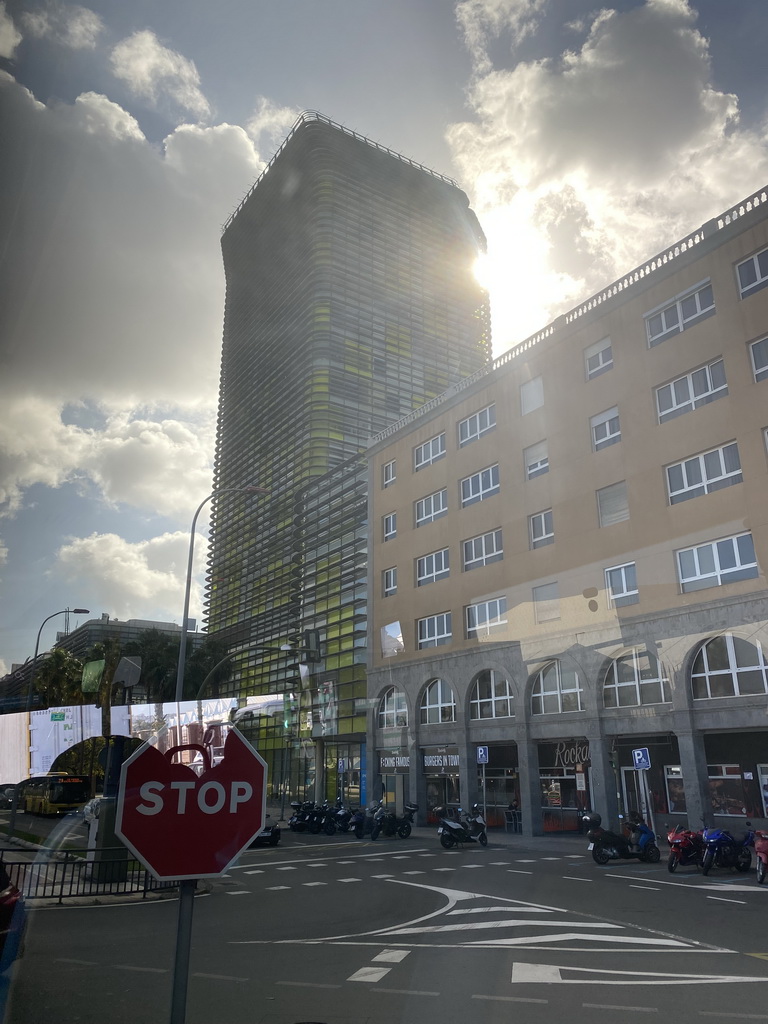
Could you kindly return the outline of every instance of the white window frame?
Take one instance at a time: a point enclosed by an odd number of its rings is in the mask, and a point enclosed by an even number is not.
[[[385,542],[395,538],[397,534],[397,512],[393,512],[382,516],[383,539]]]
[[[655,394],[658,422],[662,423],[698,408],[728,394],[728,387],[722,356],[673,380],[655,388]],[[723,384],[715,384],[714,378],[722,373]],[[669,403],[667,408],[662,409],[662,402],[668,395]]]
[[[612,661],[606,674],[603,687],[603,701],[605,708],[620,709],[628,707],[650,706],[669,703],[671,699],[668,679],[664,676],[660,661],[656,655],[644,649],[634,649]],[[647,669],[642,665],[646,659]],[[649,675],[649,669],[655,670]]]
[[[536,477],[543,475],[549,471],[548,441],[545,439],[524,449],[524,462],[526,479],[530,480]]]
[[[469,571],[503,559],[503,544],[502,531],[501,528],[470,538],[462,543],[463,565],[463,571]]]
[[[449,548],[444,548],[416,558],[416,582],[418,587],[427,585],[449,577],[450,573],[450,565]]]
[[[420,650],[452,643],[452,635],[451,612],[449,611],[417,619],[417,649]]]
[[[386,488],[392,485],[396,480],[396,460],[392,460],[382,465],[382,487]]]
[[[754,254],[736,265],[736,272],[739,285],[740,295],[742,299],[756,291],[768,286],[768,247]],[[745,284],[744,280],[745,276],[753,279]],[[744,274],[741,273],[744,267]]]
[[[551,508],[536,513],[528,517],[529,535],[529,545],[531,550],[539,548],[554,543],[553,511]]]
[[[496,463],[464,478],[460,482],[461,507],[463,508],[480,501],[486,500],[499,492],[500,487],[499,480],[499,464]]]
[[[494,403],[460,421],[458,425],[458,431],[459,447],[462,447],[478,439],[496,427],[496,419],[495,404]]]
[[[606,591],[609,597],[609,602],[612,607],[619,607],[639,603],[639,591],[637,586],[636,565],[634,561],[609,567],[604,570]]]
[[[648,342],[648,346],[652,347],[692,326],[716,312],[711,280],[705,279],[667,302],[644,314]]]
[[[755,381],[758,382],[768,378],[768,336],[750,344],[750,353]],[[758,365],[758,356],[761,362]]]
[[[536,409],[542,407],[544,403],[543,384],[543,377],[540,375],[520,385],[520,402],[521,416],[525,416]]]
[[[621,441],[621,431],[618,407],[615,406],[590,418],[590,426],[593,450],[597,451]]]
[[[495,628],[509,624],[506,617],[507,609],[507,601],[506,594],[498,597],[475,603],[465,607],[465,621],[466,635],[468,639],[478,639],[482,637],[488,637]]]
[[[560,620],[559,587],[557,580],[549,583],[536,586],[532,588],[532,599],[536,624],[541,624],[552,621]]]
[[[665,467],[665,475],[669,505],[673,505],[744,481],[737,442],[733,441]],[[728,459],[735,468],[727,469]],[[673,476],[681,479],[673,481]]]
[[[572,713],[584,710],[582,698],[583,692],[578,673],[572,670],[568,671],[565,678],[559,661],[553,661],[544,666],[536,675],[531,691],[531,714],[535,715]],[[577,706],[568,706],[574,703]]]
[[[675,554],[679,584],[683,594],[756,577],[759,573],[751,531],[745,532],[676,551]]]
[[[586,380],[592,380],[613,368],[612,346],[610,337],[607,337],[584,349],[584,359]]]
[[[453,691],[450,685],[441,679],[437,678],[430,681],[425,689],[420,702],[420,724],[425,725],[448,723],[456,721],[456,703]]]
[[[630,516],[629,512],[628,493],[626,481],[619,481],[596,491],[596,495],[598,514],[598,521],[601,528],[605,528],[628,520]],[[616,503],[612,496],[619,493],[619,488],[623,488],[623,494],[624,498],[623,507],[619,512],[608,515],[608,510],[603,507],[606,500]],[[601,495],[604,497],[601,503]]]
[[[711,637],[700,645],[691,667],[691,693],[694,700],[707,700],[726,699],[730,697],[759,697],[761,693],[742,691],[739,681],[740,674],[753,677],[757,674],[762,676],[763,687],[762,694],[768,693],[768,661],[759,641],[755,642],[736,637],[729,632],[715,637]],[[708,650],[712,644],[720,644],[725,639],[728,664],[726,668],[710,669],[709,664],[709,655]],[[743,655],[744,644],[748,644],[757,653],[753,663],[748,665],[738,664],[746,660]],[[724,692],[724,683],[730,683],[730,692]],[[722,665],[722,659],[718,656],[717,663]],[[736,644],[739,640],[739,650],[737,653]]]
[[[391,596],[397,592],[397,567],[391,567],[384,570],[382,574],[382,591],[384,597]]]
[[[393,685],[384,693],[379,703],[378,728],[408,728],[408,711],[405,693],[397,690]]]
[[[448,513],[448,502],[447,489],[444,488],[438,491],[419,499],[415,503],[415,523],[417,528],[432,522]]]
[[[499,718],[514,718],[514,692],[508,679],[495,670],[487,669],[478,673],[473,682],[470,700],[470,720],[477,721]],[[486,689],[487,695],[481,695],[480,689],[482,685]]]
[[[446,436],[444,431],[428,440],[422,444],[414,447],[414,470],[418,471],[428,466],[442,458],[446,455]]]

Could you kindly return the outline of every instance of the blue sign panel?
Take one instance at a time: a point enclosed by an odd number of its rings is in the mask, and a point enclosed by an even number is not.
[[[633,767],[638,770],[645,770],[650,769],[651,765],[650,757],[648,748],[639,748],[632,751],[633,763]]]
[[[489,750],[488,746],[477,746],[477,764],[488,764],[489,760]]]

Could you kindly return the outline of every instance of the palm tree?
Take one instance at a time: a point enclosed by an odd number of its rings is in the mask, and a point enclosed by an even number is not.
[[[35,673],[35,685],[46,707],[52,707],[83,703],[81,686],[82,664],[70,651],[62,648],[55,648],[38,661]]]
[[[126,644],[124,653],[141,656],[141,684],[145,687],[147,703],[155,703],[154,730],[158,732],[165,726],[165,718],[163,706],[164,701],[173,699],[176,668],[178,660],[179,641],[170,637],[156,629],[150,629],[142,632],[139,638]]]

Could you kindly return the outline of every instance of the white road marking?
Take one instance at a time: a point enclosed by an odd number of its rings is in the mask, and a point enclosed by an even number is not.
[[[638,884],[631,884],[630,887],[648,891],[662,891],[659,887],[647,885],[647,884],[642,885]]]
[[[500,996],[480,994],[473,994],[470,998],[479,1000],[524,1003],[547,1004],[547,999],[521,997],[507,996]]]
[[[517,859],[516,862],[519,863],[536,863],[536,859]]]
[[[275,891],[286,890],[292,888],[289,886],[272,886],[267,888],[268,891]]]
[[[592,985],[597,984],[620,986],[674,985],[681,984],[689,985],[702,984],[750,982],[767,982],[768,978],[737,976],[700,975],[685,973],[672,973],[653,971],[628,971],[582,967],[559,966],[548,964],[514,963],[511,979],[512,983],[531,983]],[[571,974],[588,975],[588,977],[570,977]],[[715,1016],[728,1016],[728,1014],[716,1013]],[[570,975],[563,978],[563,973]]]
[[[738,900],[734,900],[720,897],[710,896],[705,897],[708,899],[737,904],[746,905],[746,901]]]
[[[590,1008],[610,1010],[644,1012],[651,1013],[658,1012],[658,1008],[654,1007],[645,1007],[625,1005],[599,1004],[597,1003],[582,1003],[583,1008]]]
[[[408,854],[403,854],[397,855],[393,855],[393,859],[410,859],[410,855]]]
[[[228,895],[235,895],[250,894],[250,890],[238,890],[234,891],[230,890],[226,890]]]
[[[522,912],[539,913],[552,913],[552,911],[542,910],[537,907],[528,907],[524,906],[520,907],[491,905],[477,908],[463,908],[447,911],[447,916],[475,914],[498,913],[518,913]]]
[[[250,875],[259,874],[265,872],[261,869],[256,869],[252,870],[249,870],[245,872],[245,874]]]
[[[591,882],[595,880],[594,879],[575,876],[560,876],[565,880],[571,880]]]
[[[425,874],[425,872],[421,870],[409,870],[411,871],[406,871],[402,873],[405,875],[421,875]]]
[[[322,886],[326,886],[328,883],[320,881],[316,881],[314,882],[310,882],[302,883],[304,886],[309,887]]]
[[[167,969],[156,968],[117,964],[112,966],[116,969],[138,972],[157,973],[168,973]]]
[[[394,846],[391,850],[383,849],[374,854],[359,853],[355,855],[355,860],[381,860],[385,856],[394,856],[398,848]],[[278,865],[295,864],[307,867],[311,862],[305,857],[300,857],[287,862],[283,860],[277,861],[263,861],[260,854],[258,862],[267,867],[274,867]],[[326,850],[331,846],[342,846],[349,850],[349,844],[345,842],[333,844],[316,844]],[[415,848],[410,850],[410,855],[427,852],[426,848]],[[233,865],[230,870],[241,870],[251,865]],[[337,861],[336,857],[326,857],[326,861]],[[303,846],[307,850],[315,848],[314,846]],[[349,852],[342,856],[349,858]]]
[[[410,954],[411,950],[395,949],[388,949],[383,951],[376,956],[372,958],[372,962],[387,962],[398,963],[405,959]]]
[[[381,879],[385,879],[394,877],[390,874],[376,874],[378,875],[373,875],[372,878]]]
[[[348,865],[353,864],[356,862],[353,860],[341,860],[337,862],[340,865]]]
[[[531,875],[533,872],[529,870],[517,869],[508,869],[508,873],[516,873],[528,875]]]
[[[565,855],[564,859],[582,859],[586,858],[584,854],[581,854],[577,855]]]
[[[715,1016],[719,1018],[731,1018],[745,1020],[755,1020],[764,1021],[768,1018],[763,1014],[748,1014],[732,1012],[718,1011],[711,1011],[699,1010],[698,1013],[703,1016]]]
[[[439,867],[434,869],[435,871],[444,872],[448,872],[456,870],[455,868],[451,867]]]
[[[275,870],[282,871],[287,871],[296,870],[296,866],[278,866]]]
[[[460,866],[464,869],[477,869],[484,868],[486,865],[478,864],[464,864]]]
[[[251,980],[249,978],[223,975],[210,973],[198,972],[193,972],[192,976],[196,977],[216,980],[240,982],[247,982]]]
[[[291,981],[276,981],[275,984],[290,987],[318,988],[321,989],[338,989],[342,986],[338,984]]]
[[[442,993],[435,991],[405,990],[401,989],[393,989],[382,986],[377,989],[377,993],[383,993],[412,996],[431,996],[435,997],[440,995]]]
[[[690,881],[667,881],[657,878],[653,878],[654,884],[673,886],[691,891],[706,890],[735,892],[768,893],[768,888],[745,884],[731,883],[726,881],[705,883],[699,881],[699,874],[690,876]],[[605,872],[602,877],[626,880],[637,881],[637,875],[626,876],[609,872]]]
[[[345,878],[337,879],[338,882],[345,883],[358,882],[362,879],[353,877],[348,877],[350,878]]]
[[[363,967],[345,980],[349,981],[373,983],[379,981],[389,973],[392,968],[383,968]]]
[[[547,921],[524,919],[508,919],[504,920],[472,923],[460,922],[444,925],[397,928],[387,929],[387,935],[442,934],[460,931],[481,930],[485,931],[511,928],[516,927],[536,927],[551,928],[574,927],[602,930],[620,930],[620,926],[615,924],[592,922],[581,923],[572,921],[552,920]],[[539,937],[526,937],[524,941],[551,941],[549,936],[543,935]],[[584,940],[594,938],[587,933]],[[644,940],[647,941],[660,942],[663,940]]]
[[[490,862],[490,866],[507,866],[512,862]]]
[[[56,958],[54,962],[58,962],[86,966],[97,966],[97,962],[71,958]]]
[[[562,859],[561,857],[543,857],[539,860],[546,861],[556,861]]]
[[[310,862],[305,866],[312,868],[322,868],[327,867],[327,864],[324,862]]]

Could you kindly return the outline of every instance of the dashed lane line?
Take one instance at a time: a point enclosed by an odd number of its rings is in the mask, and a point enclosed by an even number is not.
[[[546,999],[508,996],[501,996],[481,994],[473,994],[470,998],[479,1000],[518,1003],[523,1003],[546,1004],[550,1001]]]
[[[343,878],[337,879],[338,882],[345,883],[359,882],[362,881],[360,878],[351,877],[347,878]]]
[[[220,980],[230,982],[238,982],[245,983],[250,981],[250,978],[231,976],[201,972],[193,972],[192,977],[204,978],[214,980]]]
[[[268,891],[277,891],[289,889],[292,887],[288,886],[270,886],[272,887],[267,887]]]
[[[593,882],[595,879],[575,876],[560,876],[565,880],[572,880],[589,882]]]
[[[163,974],[168,973],[167,969],[118,964],[112,966],[116,969],[137,972],[154,973],[158,974],[163,973]]]
[[[327,886],[328,882],[317,881],[309,882],[301,883],[306,887]]]
[[[237,895],[250,894],[250,890],[227,890],[225,894],[232,896]]]
[[[54,962],[71,964],[75,965],[86,966],[97,966],[97,962],[94,962],[80,959],[70,958],[56,958]]]
[[[657,1013],[659,1008],[653,1007],[647,1007],[624,1005],[603,1004],[593,1003],[582,1003],[583,1008],[622,1011],[629,1011],[651,1013]]]
[[[411,849],[407,855],[396,853],[396,847],[391,850],[382,850],[374,854],[359,853],[355,855],[355,860],[382,860],[386,857],[400,857],[429,852],[424,848]],[[305,856],[287,861],[260,861],[264,867],[275,867],[291,865],[298,865],[307,866],[313,863]],[[231,865],[230,871],[245,870],[252,864]],[[337,861],[338,857],[326,857],[326,862]],[[349,854],[339,856],[348,858]],[[315,847],[304,847],[304,849],[311,849]],[[335,845],[349,845],[345,843]]]
[[[291,981],[278,980],[274,983],[281,986],[294,987],[311,988],[335,990],[341,988],[340,984]]]
[[[746,905],[746,901],[741,900],[737,900],[720,897],[710,896],[705,897],[708,899],[742,905]]]

